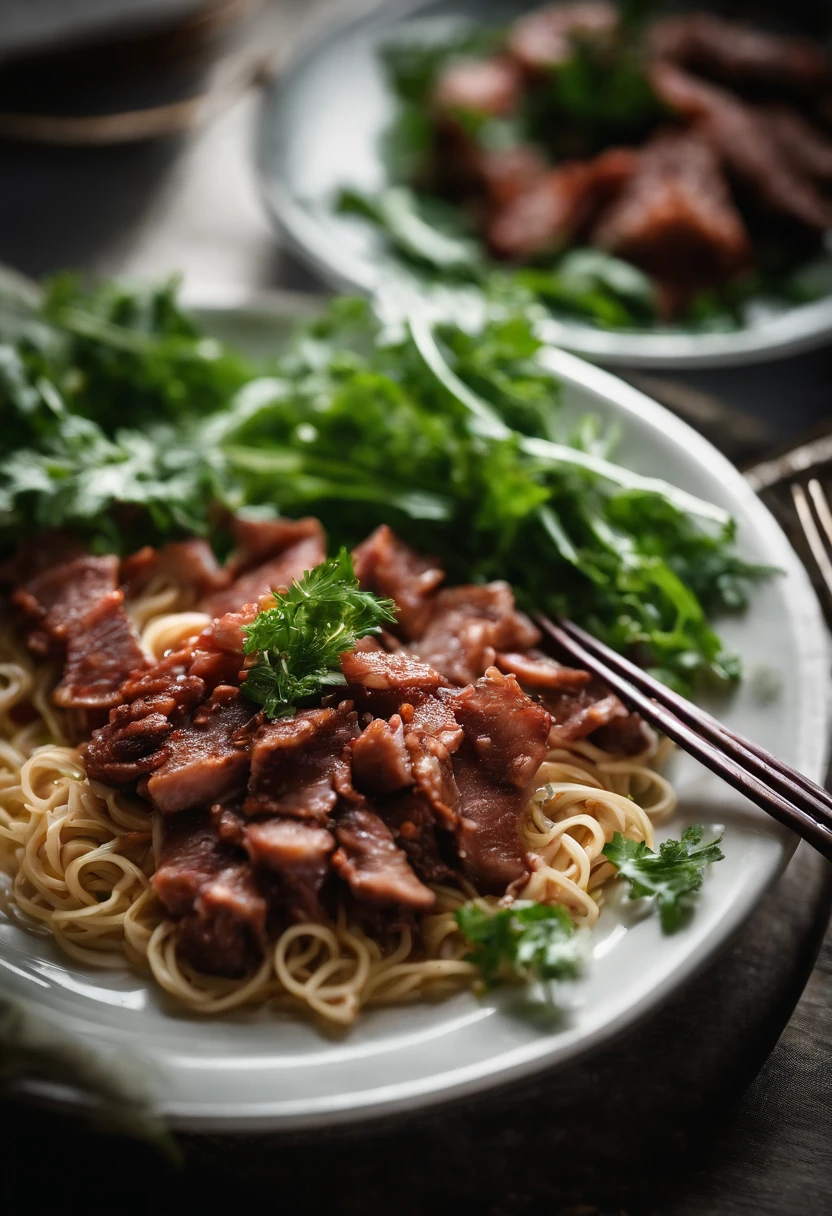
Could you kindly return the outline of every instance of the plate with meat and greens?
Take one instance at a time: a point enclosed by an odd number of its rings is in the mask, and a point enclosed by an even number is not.
[[[542,6],[468,0],[437,0],[376,10],[316,42],[274,87],[261,115],[260,165],[266,203],[297,251],[340,289],[371,291],[391,281],[426,291],[475,286],[538,312],[549,340],[596,360],[647,365],[715,365],[773,358],[824,342],[832,329],[832,263],[828,241],[832,218],[832,72],[827,47],[832,28],[821,10],[793,14],[800,34],[782,30],[783,13],[761,7],[756,25],[725,19],[695,5],[681,12],[661,5],[586,0]]]
[[[794,839],[686,756],[675,755],[601,683],[544,648],[535,613],[565,613],[815,779],[821,775],[827,722],[824,631],[807,578],[776,524],[739,475],[703,438],[639,393],[591,365],[539,342],[528,317],[496,303],[441,313],[394,300],[336,299],[294,333],[295,301],[182,312],[173,287],[83,286],[71,277],[2,297],[0,484],[0,996],[38,1024],[24,1042],[48,1043],[64,1099],[71,1081],[153,1109],[179,1127],[293,1128],[390,1115],[516,1080],[587,1052],[649,1011],[706,960],[747,915],[792,854]]]

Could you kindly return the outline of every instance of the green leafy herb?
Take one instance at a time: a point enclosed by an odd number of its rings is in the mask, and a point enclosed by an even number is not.
[[[553,980],[571,979],[579,976],[584,960],[583,947],[565,907],[526,901],[517,901],[510,906],[492,911],[475,902],[465,904],[456,911],[456,919],[461,931],[473,947],[467,958],[480,969],[484,983],[489,986],[505,981],[523,981],[538,980],[549,986]]]
[[[447,273],[462,272],[468,277],[481,261],[481,254],[476,241],[468,234],[459,213],[439,200],[421,200],[410,190],[404,187],[392,187],[373,197],[354,190],[342,190],[338,200],[338,210],[346,214],[355,214],[373,221],[383,230],[395,248],[409,259]]]
[[[353,649],[361,638],[377,633],[383,623],[395,620],[395,604],[360,589],[348,551],[342,548],[336,558],[326,561],[305,574],[286,591],[276,595],[275,606],[260,611],[252,624],[246,627],[245,654],[257,656],[242,685],[245,695],[261,705],[269,718],[293,716],[299,705],[321,693],[323,688],[345,684],[339,661],[342,654]]]
[[[706,841],[702,825],[694,825],[685,830],[680,841],[671,840],[663,843],[657,853],[649,849],[645,843],[628,840],[618,831],[602,851],[630,884],[630,899],[655,895],[659,910],[663,931],[673,932],[686,922],[691,915],[696,895],[702,884],[704,867],[725,857],[718,846],[722,838],[722,832]]]

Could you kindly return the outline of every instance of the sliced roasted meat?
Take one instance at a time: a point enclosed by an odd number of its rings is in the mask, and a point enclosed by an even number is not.
[[[253,621],[257,613],[257,604],[247,604],[238,612],[230,612],[214,620],[194,641],[192,658],[188,673],[203,680],[208,688],[212,689],[221,684],[234,684],[239,682],[245,661],[244,651],[245,627]]]
[[[50,566],[36,574],[13,592],[11,601],[23,614],[31,629],[27,639],[29,647],[39,655],[55,654],[63,655],[69,636],[77,631],[85,615],[106,596],[118,589],[118,559],[111,555],[97,556],[85,555],[61,564]]]
[[[248,773],[252,733],[261,720],[254,707],[235,686],[218,686],[207,701],[197,708],[190,720],[172,732],[166,742],[166,759],[145,781],[145,792],[156,808],[166,814],[179,811],[202,804],[220,801],[244,789]]]
[[[267,869],[279,877],[278,899],[294,920],[323,920],[325,915],[320,900],[320,892],[330,868],[330,856],[337,845],[330,831],[311,820],[275,817],[249,823],[244,830],[244,842],[253,864]]]
[[[237,516],[232,523],[234,550],[226,568],[232,580],[260,566],[306,540],[316,540],[325,550],[325,535],[320,521],[313,517],[305,517],[295,520],[281,517],[270,519],[255,519],[245,516]]]
[[[515,194],[495,210],[488,223],[486,233],[489,248],[497,257],[515,261],[522,261],[544,253],[556,253],[568,245],[590,218],[588,182],[589,177],[587,165],[575,162],[561,165],[532,180],[526,189]]]
[[[459,59],[452,62],[441,72],[433,96],[433,106],[440,117],[453,119],[460,114],[484,117],[506,117],[515,110],[520,99],[521,74],[517,64],[507,57],[494,57],[485,59]]]
[[[510,30],[508,46],[510,54],[523,69],[534,78],[543,76],[565,63],[573,56],[575,46],[585,41],[609,41],[617,32],[619,21],[615,6],[602,0],[583,0],[577,3],[555,4],[535,10],[515,21]]]
[[[417,635],[424,629],[430,616],[433,594],[444,578],[444,571],[435,560],[421,555],[397,537],[387,525],[381,525],[353,553],[355,575],[364,589],[382,597],[393,599],[396,604],[398,625],[405,640]]]
[[[442,857],[434,812],[426,800],[417,791],[407,790],[396,796],[379,801],[376,805],[379,814],[390,829],[397,845],[402,849],[416,874],[425,883],[455,882],[458,876]]]
[[[521,689],[516,678],[492,668],[474,685],[448,697],[466,738],[453,761],[453,769],[460,796],[460,816],[456,840],[465,871],[483,891],[501,894],[527,871],[525,856],[520,840],[521,823],[534,777],[548,750],[550,716],[540,703],[532,700]]]
[[[819,44],[809,38],[777,35],[730,21],[709,13],[699,12],[664,19],[655,23],[650,32],[650,44],[654,53],[699,74],[722,81],[741,90],[747,86],[789,90],[808,95],[815,95],[827,89],[832,81],[829,60]]]
[[[388,722],[381,718],[373,719],[353,742],[351,754],[352,782],[357,790],[367,795],[384,795],[396,792],[413,783],[410,755],[406,746],[403,722],[399,715],[393,715]]]
[[[229,570],[235,574],[235,580],[229,588],[209,596],[200,606],[213,617],[234,612],[279,587],[287,587],[309,570],[320,564],[326,557],[325,536],[320,522],[311,518],[297,521],[281,520],[258,525],[262,532],[250,533],[254,526],[250,520],[246,525],[248,549],[241,549],[230,561]],[[285,546],[271,551],[265,559],[250,566],[249,562],[254,552],[262,552],[266,547],[269,535],[273,542]]]
[[[533,650],[526,653],[498,653],[496,665],[503,673],[515,675],[523,688],[536,691],[545,689],[550,690],[568,692],[579,690],[589,683],[591,677],[589,673],[583,670],[564,666],[543,653]]]
[[[281,719],[264,724],[257,732],[252,747],[250,776],[244,813],[250,816],[268,814],[325,821],[335,807],[339,791],[349,788],[349,764],[345,749],[359,733],[357,716],[348,701],[336,708],[324,708],[301,711],[295,717]]]
[[[120,688],[131,673],[140,672],[151,664],[141,647],[137,633],[125,613],[123,591],[115,590],[106,593],[73,624],[67,636],[67,650],[63,677],[53,694],[53,701],[63,708],[86,711],[102,711],[118,705],[121,701]]]
[[[379,906],[399,906],[425,912],[435,904],[435,894],[417,878],[404,852],[396,846],[392,833],[379,816],[364,805],[350,806],[336,823],[335,833],[339,846],[332,859],[333,866],[359,901]]]
[[[121,562],[121,581],[125,585],[128,598],[136,597],[154,584],[173,584],[181,591],[181,608],[191,606],[206,596],[227,586],[230,581],[228,572],[220,568],[212,550],[204,539],[192,538],[184,541],[170,542],[157,549],[147,545]]]
[[[432,811],[436,821],[448,828],[454,828],[457,824],[460,801],[459,793],[454,776],[451,757],[463,741],[459,735],[455,735],[451,743],[441,737],[442,731],[435,734],[424,728],[413,726],[406,730],[405,739],[414,785]]]
[[[413,694],[433,694],[446,683],[438,671],[412,654],[402,650],[394,652],[354,650],[341,655],[341,666],[352,696],[352,689],[364,690],[371,694],[398,693]]]
[[[639,168],[617,202],[605,213],[594,233],[592,243],[637,265],[658,280],[670,280],[677,292],[694,294],[697,290],[723,284],[750,265],[751,245],[743,220],[733,203],[716,154],[705,139],[693,133],[668,130],[653,138],[640,155]]]
[[[483,187],[491,204],[498,209],[507,205],[519,196],[528,193],[547,172],[547,164],[543,156],[534,146],[527,144],[518,144],[504,148],[477,148],[472,166],[472,173],[477,184]]]
[[[437,595],[433,614],[424,635],[412,643],[411,648],[419,658],[451,682],[460,686],[470,684],[494,664],[498,652],[526,649],[537,644],[541,634],[527,617],[516,610],[512,589],[507,582],[498,581],[485,585],[466,585],[446,589]]]
[[[160,853],[152,882],[157,894],[174,920],[179,922],[179,946],[185,957],[197,968],[208,973],[235,976],[243,973],[262,955],[267,911],[267,903],[251,865],[240,851],[219,840],[208,811],[198,810],[177,816],[165,822]]]
[[[754,200],[816,232],[823,231],[832,224],[832,206],[820,193],[810,177],[797,171],[782,153],[773,132],[769,131],[762,113],[725,90],[689,75],[669,62],[658,62],[651,68],[651,80],[658,95],[667,107],[695,125],[698,131],[712,144],[729,173],[747,189]]]
[[[599,680],[592,678],[583,689],[573,693],[542,693],[542,699],[552,718],[549,739],[550,747],[565,746],[575,741],[585,738],[601,727],[608,727],[614,722],[627,720],[631,715],[621,701]]]

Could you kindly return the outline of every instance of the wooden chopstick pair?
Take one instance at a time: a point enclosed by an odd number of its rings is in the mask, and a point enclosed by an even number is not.
[[[540,617],[538,621],[545,634],[579,665],[599,677],[622,701],[725,781],[832,860],[832,795],[757,745],[735,733],[712,716],[655,680],[641,669],[569,621]]]

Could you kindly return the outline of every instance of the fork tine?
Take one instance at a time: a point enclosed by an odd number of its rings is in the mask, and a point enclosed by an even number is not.
[[[832,563],[804,488],[800,483],[796,482],[791,485],[791,493],[800,524],[821,576],[828,596],[832,602]],[[820,484],[814,478],[809,484],[810,493],[827,536],[832,544],[832,513]]]

